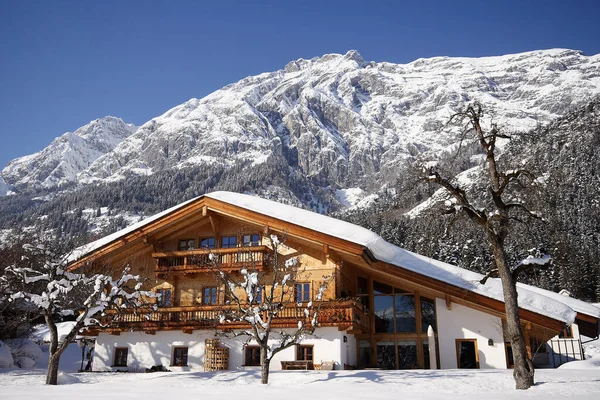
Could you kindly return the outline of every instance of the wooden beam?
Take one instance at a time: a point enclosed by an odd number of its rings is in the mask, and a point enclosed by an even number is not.
[[[183,329],[183,333],[186,334],[193,334],[193,329]]]
[[[447,294],[445,296],[445,301],[447,310],[451,310],[452,308],[452,303],[451,296]]]
[[[220,224],[220,220],[214,215],[209,215],[208,219],[209,219],[213,231],[214,237],[215,235],[216,240],[219,240]]]
[[[152,247],[152,251],[155,252],[156,252],[156,246],[154,242],[150,239],[149,239],[148,235],[145,235],[143,239],[143,242],[146,244],[148,244]]]

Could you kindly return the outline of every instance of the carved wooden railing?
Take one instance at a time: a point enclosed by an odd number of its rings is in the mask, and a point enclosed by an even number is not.
[[[229,248],[207,249],[199,249],[183,251],[165,252],[158,252],[152,253],[152,257],[156,259],[155,276],[158,278],[163,278],[171,274],[206,272],[210,266],[216,261],[220,268],[225,269],[235,269],[243,267],[251,267],[261,270],[266,264],[271,250],[266,246],[256,246]],[[211,253],[217,260],[210,260]]]
[[[98,330],[113,331],[140,330],[149,331],[181,329],[200,329],[204,328],[237,329],[248,328],[247,323],[234,321],[230,322],[219,323],[219,318],[225,306],[215,305],[167,307],[114,310],[107,310],[105,316],[100,321],[102,327]],[[317,321],[320,326],[336,326],[340,329],[367,332],[368,320],[359,301],[350,300],[323,301],[317,315]],[[304,313],[305,306],[299,306],[295,304],[288,304],[279,310],[273,324],[274,327],[296,327],[299,321],[310,324]]]

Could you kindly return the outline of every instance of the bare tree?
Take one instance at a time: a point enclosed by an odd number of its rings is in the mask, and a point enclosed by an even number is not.
[[[514,229],[515,222],[527,224],[529,218],[539,218],[538,214],[530,210],[520,196],[516,195],[518,189],[535,186],[537,182],[536,177],[527,169],[504,170],[499,164],[497,154],[497,140],[511,138],[501,132],[494,122],[487,129],[484,125],[484,112],[481,104],[476,103],[451,116],[449,123],[459,124],[462,129],[462,141],[474,140],[478,143],[485,155],[487,171],[487,192],[478,194],[479,198],[475,200],[475,194],[466,192],[460,185],[457,179],[443,177],[436,163],[423,163],[424,180],[443,186],[450,198],[446,203],[446,213],[454,215],[451,224],[460,215],[465,215],[482,229],[491,249],[494,265],[481,283],[485,284],[489,277],[500,277],[503,289],[508,337],[511,344],[514,361],[514,377],[517,389],[526,389],[534,385],[534,369],[532,361],[528,355],[519,315],[516,284],[519,273],[527,269],[550,263],[551,259],[548,255],[537,259],[527,259],[510,268],[505,247],[506,240]]]
[[[27,253],[26,265],[11,265],[5,268],[5,275],[0,278],[0,291],[6,294],[12,303],[24,302],[25,306],[35,309],[38,315],[44,318],[50,333],[49,360],[46,384],[56,385],[60,358],[69,343],[73,341],[84,327],[96,323],[95,317],[99,316],[107,307],[138,306],[142,296],[154,296],[150,293],[141,291],[142,284],[140,276],[130,275],[127,267],[117,279],[108,275],[98,274],[89,275],[68,270],[69,253],[56,252],[56,247],[46,243],[41,244],[23,246]],[[63,339],[59,338],[57,322],[68,315],[75,319],[75,323]]]
[[[219,334],[228,338],[243,337],[248,341],[254,340],[260,348],[261,382],[264,384],[268,383],[270,364],[276,354],[300,342],[305,336],[313,334],[318,324],[317,320],[322,302],[322,298],[331,277],[324,276],[316,292],[314,301],[300,297],[296,290],[299,277],[306,280],[308,276],[296,257],[288,257],[282,254],[282,250],[286,247],[276,235],[269,235],[266,239],[272,252],[260,265],[256,261],[248,259],[245,266],[236,272],[231,272],[221,264],[218,254],[210,254],[210,268],[223,288],[226,303],[220,310],[219,325],[225,329]],[[246,329],[227,330],[227,324],[247,325]],[[295,321],[285,326],[277,323],[278,318]]]

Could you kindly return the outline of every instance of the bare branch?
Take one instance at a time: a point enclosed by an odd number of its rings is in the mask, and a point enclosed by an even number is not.
[[[497,268],[495,268],[488,271],[488,272],[480,281],[481,284],[485,284],[489,278],[497,278],[499,277]]]

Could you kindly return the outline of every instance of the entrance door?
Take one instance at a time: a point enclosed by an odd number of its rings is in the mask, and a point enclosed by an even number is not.
[[[469,369],[478,369],[479,367],[478,351],[477,346],[477,339],[456,339],[457,358],[457,362],[458,368]]]

